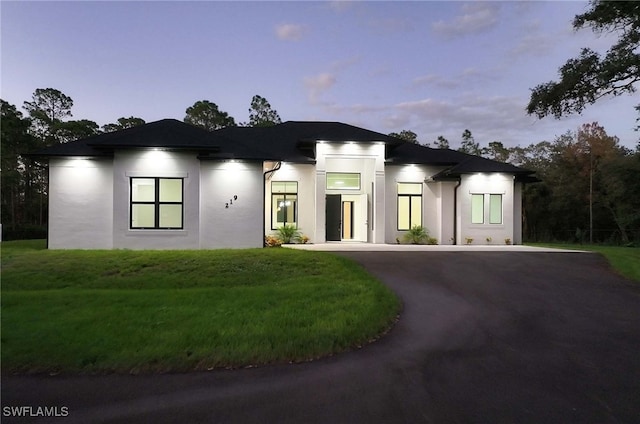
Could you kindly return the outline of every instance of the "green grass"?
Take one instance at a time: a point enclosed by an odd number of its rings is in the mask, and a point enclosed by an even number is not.
[[[526,243],[533,246],[545,246],[562,249],[568,249],[592,251],[602,254],[608,261],[614,270],[629,279],[640,282],[640,248],[634,247],[607,246],[597,245],[575,244],[544,243]]]
[[[42,241],[2,242],[2,314],[1,355],[3,372],[16,373],[63,372],[80,373],[129,372],[137,373],[197,370],[309,360],[351,349],[375,339],[393,324],[399,309],[399,301],[386,287],[369,275],[358,265],[344,258],[326,253],[275,248],[266,249],[194,251],[48,251]]]

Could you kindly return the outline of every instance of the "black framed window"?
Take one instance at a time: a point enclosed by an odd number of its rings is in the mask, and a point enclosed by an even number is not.
[[[414,226],[422,226],[422,183],[398,183],[397,186],[398,197],[397,214],[397,230],[409,230]]]
[[[161,178],[157,177],[141,178],[130,178],[130,229],[183,229],[183,178]]]
[[[285,225],[292,225],[297,226],[297,209],[298,183],[294,181],[273,181],[271,184],[271,193],[272,229],[276,229]]]

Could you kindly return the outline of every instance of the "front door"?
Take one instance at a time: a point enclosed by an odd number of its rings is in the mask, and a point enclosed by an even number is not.
[[[326,196],[326,241],[356,241],[367,242],[368,220],[368,207],[366,194],[349,195],[332,194]]]
[[[341,195],[326,195],[326,241],[341,241],[341,224],[342,206]]]

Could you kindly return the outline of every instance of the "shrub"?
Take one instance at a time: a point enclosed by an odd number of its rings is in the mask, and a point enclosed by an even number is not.
[[[285,224],[285,225],[278,228],[277,231],[278,237],[282,242],[284,244],[295,242],[299,240],[301,236],[301,232],[299,230],[296,226],[292,225]]]
[[[404,240],[409,243],[414,244],[421,244],[428,240],[428,232],[426,228],[420,225],[414,225],[404,236]]]
[[[265,235],[265,246],[270,247],[278,247],[282,245],[282,241],[277,237],[271,235],[267,235],[266,237]]]
[[[14,226],[8,225],[2,225],[2,241],[20,240],[41,239],[47,239],[47,226],[29,225],[18,225]]]
[[[428,237],[427,242],[428,245],[438,245],[438,242],[437,238],[432,237]]]

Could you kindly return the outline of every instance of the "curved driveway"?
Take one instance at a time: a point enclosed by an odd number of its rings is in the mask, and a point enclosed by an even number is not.
[[[600,255],[581,253],[463,252],[341,252],[359,262],[399,294],[405,306],[399,322],[386,337],[362,349],[310,363],[228,371],[152,376],[2,377],[2,406],[68,406],[69,416],[54,422],[227,423],[552,423],[640,423],[640,286],[614,274]],[[15,422],[3,416],[3,422]]]

